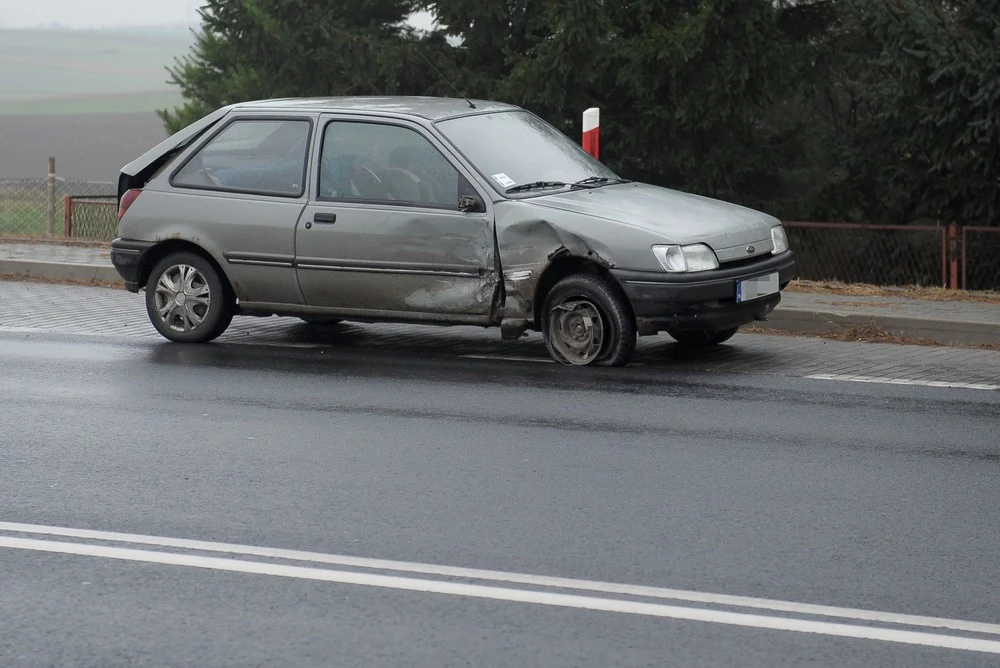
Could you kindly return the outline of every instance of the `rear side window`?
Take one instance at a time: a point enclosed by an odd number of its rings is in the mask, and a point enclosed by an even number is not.
[[[294,197],[302,196],[305,188],[306,166],[311,124],[308,120],[247,119],[233,121],[190,158],[171,180],[172,185],[180,187]]]

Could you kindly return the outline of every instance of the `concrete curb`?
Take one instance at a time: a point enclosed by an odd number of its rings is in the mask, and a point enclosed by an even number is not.
[[[87,264],[80,264],[31,260],[0,259],[0,274],[10,274],[29,277],[56,280],[91,281],[122,281],[121,277],[112,265]]]
[[[944,345],[976,345],[1000,343],[1000,328],[995,323],[878,315],[874,314],[849,314],[779,306],[761,326],[791,333],[841,332],[860,325],[874,324],[897,336],[915,339],[928,339]]]

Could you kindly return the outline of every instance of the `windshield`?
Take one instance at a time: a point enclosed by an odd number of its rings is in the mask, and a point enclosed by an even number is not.
[[[439,121],[436,126],[474,166],[495,190],[503,194],[512,188],[542,182],[541,187],[548,190],[534,190],[525,194],[540,194],[565,184],[569,185],[587,179],[618,181],[616,174],[586,153],[583,149],[555,128],[526,110],[477,115]]]

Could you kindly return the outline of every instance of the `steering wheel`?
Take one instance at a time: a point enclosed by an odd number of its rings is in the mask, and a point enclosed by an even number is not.
[[[352,172],[352,180],[355,186],[362,197],[368,199],[376,199],[391,200],[395,199],[382,180],[372,169],[364,165],[354,165]]]

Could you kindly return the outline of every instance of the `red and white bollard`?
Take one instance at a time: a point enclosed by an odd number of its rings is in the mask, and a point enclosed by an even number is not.
[[[600,112],[599,108],[590,108],[583,112],[583,147],[586,152],[596,159],[600,160]]]

